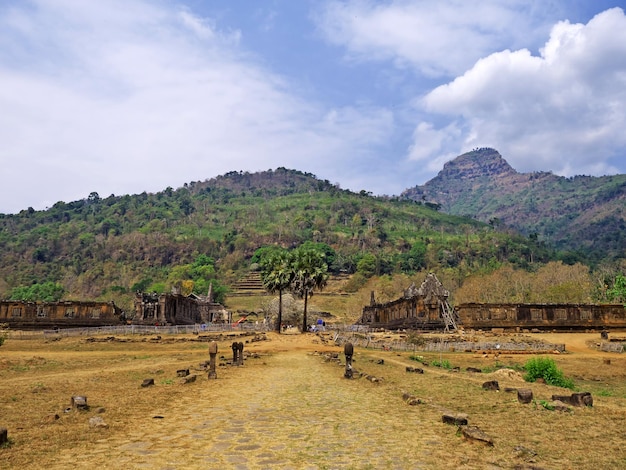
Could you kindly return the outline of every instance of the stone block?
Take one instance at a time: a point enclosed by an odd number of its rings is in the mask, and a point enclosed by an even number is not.
[[[494,381],[489,381],[485,382],[482,384],[482,388],[485,390],[499,391],[500,390],[498,381],[492,380]]]
[[[533,393],[531,389],[519,389],[518,388],[517,393],[518,402],[524,404],[528,404],[532,402],[533,398]]]
[[[467,425],[468,423],[467,415],[463,414],[444,413],[442,416],[442,422],[446,424],[450,424],[460,426]]]
[[[89,408],[87,402],[87,397],[85,396],[72,396],[71,399],[71,406],[74,408],[82,410],[86,410]]]
[[[155,384],[154,379],[152,378],[146,378],[148,379],[144,379],[141,385],[141,387],[145,387],[154,386]]]
[[[481,430],[478,426],[473,425],[471,426],[461,426],[461,430],[462,434],[465,439],[470,440],[484,444],[488,446],[494,446],[493,439]]]

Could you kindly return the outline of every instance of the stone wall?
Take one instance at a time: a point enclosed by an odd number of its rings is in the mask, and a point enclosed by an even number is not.
[[[40,329],[62,327],[101,326],[120,324],[125,321],[124,313],[112,302],[77,301],[44,302],[0,301],[0,323],[8,323],[11,328],[20,329]]]
[[[492,304],[466,303],[455,306],[455,310],[464,328],[487,328],[564,329],[577,330],[611,328],[626,328],[626,310],[622,304]]]

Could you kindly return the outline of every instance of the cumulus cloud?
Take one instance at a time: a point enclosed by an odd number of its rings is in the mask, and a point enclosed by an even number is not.
[[[504,1],[498,0],[485,0],[480,2],[427,0],[418,2],[406,0],[384,1],[349,0],[345,2],[333,1],[317,16],[318,26],[328,41],[343,46],[352,60],[393,60],[397,66],[413,68],[428,76],[448,76],[462,73],[481,57],[507,46],[532,43],[547,26],[544,22],[546,12],[555,8],[553,2],[521,0]]]
[[[497,52],[477,61],[471,69],[451,82],[436,88],[424,97],[421,104],[429,112],[454,117],[456,124],[451,131],[439,128],[437,138],[427,140],[431,143],[454,142],[450,147],[466,150],[476,146],[492,146],[499,149],[517,170],[546,169],[567,176],[574,174],[605,174],[618,172],[610,163],[610,159],[623,152],[626,145],[625,125],[626,93],[626,18],[622,9],[614,8],[598,14],[585,25],[560,22],[553,27],[548,41],[537,56],[525,49]],[[447,146],[442,144],[430,154],[443,151]],[[456,130],[460,128],[465,130],[460,136]]]
[[[255,171],[284,166],[312,172],[323,178],[335,179],[328,169],[348,173],[352,159],[367,159],[376,147],[387,139],[394,122],[391,113],[376,107],[339,107],[333,108],[301,98],[285,78],[271,72],[240,45],[241,31],[221,30],[211,18],[202,17],[189,9],[141,0],[113,0],[98,2],[37,0],[0,7],[0,156],[5,181],[0,187],[1,212],[17,211],[32,206],[40,210],[60,200],[76,200],[96,190],[103,196],[161,190],[167,187],[204,179],[232,170]]]

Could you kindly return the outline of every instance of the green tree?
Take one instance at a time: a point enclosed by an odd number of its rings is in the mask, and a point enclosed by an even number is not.
[[[59,301],[65,293],[65,289],[60,284],[52,282],[46,282],[41,284],[37,283],[30,286],[19,286],[14,288],[9,292],[8,297],[9,300],[35,301],[52,302]]]
[[[619,274],[616,277],[612,287],[607,291],[607,299],[610,301],[621,302],[626,303],[626,276]]]
[[[325,287],[328,279],[328,267],[324,260],[324,253],[316,250],[305,247],[301,247],[296,250],[293,265],[293,288],[295,293],[304,299],[303,320],[302,332],[307,332],[307,314],[308,298],[316,289],[320,290]]]
[[[264,288],[270,293],[274,293],[278,292],[279,296],[278,316],[275,328],[280,334],[282,319],[282,296],[284,291],[290,287],[294,277],[293,260],[292,254],[285,249],[268,251],[266,256],[261,258],[260,263],[262,270],[261,275]]]

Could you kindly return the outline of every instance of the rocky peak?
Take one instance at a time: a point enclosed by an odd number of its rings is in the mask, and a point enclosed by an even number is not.
[[[472,179],[484,177],[492,178],[497,177],[514,175],[517,173],[495,149],[489,148],[479,148],[461,155],[445,164],[441,172],[438,174],[437,179],[444,179],[444,180],[461,178],[466,179]]]

